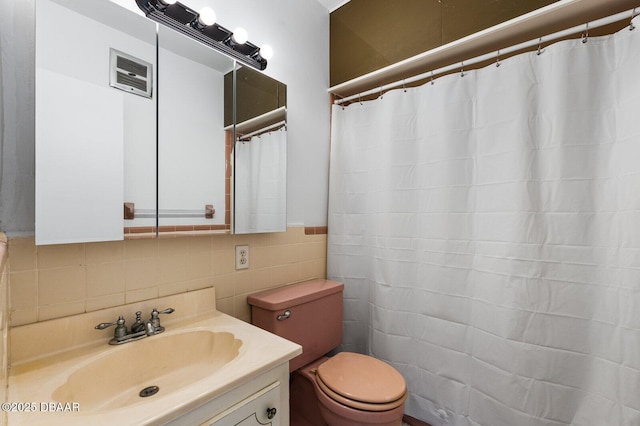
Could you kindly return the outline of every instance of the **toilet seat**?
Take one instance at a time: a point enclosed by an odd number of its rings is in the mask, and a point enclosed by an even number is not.
[[[406,383],[402,375],[392,367],[384,362],[370,356],[347,352],[341,352],[318,366],[316,373],[316,381],[323,392],[336,401],[344,405],[361,410],[372,411],[385,411],[393,409],[403,404],[407,397]]]

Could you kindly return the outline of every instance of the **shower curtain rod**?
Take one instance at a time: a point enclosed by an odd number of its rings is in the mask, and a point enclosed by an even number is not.
[[[494,51],[462,61],[457,61],[449,65],[410,77],[390,83],[378,86],[372,89],[338,99],[333,102],[337,105],[358,99],[373,94],[381,94],[386,91],[395,88],[399,88],[418,81],[432,78],[457,69],[464,73],[464,66],[472,65],[495,58],[498,64],[501,55],[507,55],[516,51],[533,47],[537,45],[541,53],[540,44],[555,40],[581,32],[583,32],[584,41],[588,40],[588,30],[604,26],[627,19],[630,21],[636,16],[640,14],[636,12],[636,7],[619,13],[544,36]],[[328,89],[332,93],[339,96],[338,90],[349,82]],[[446,49],[449,45],[459,45],[461,41],[457,41],[433,50],[433,51]],[[370,79],[375,72],[362,77]],[[429,52],[424,54],[418,56],[428,56]],[[472,39],[474,35],[467,37]],[[387,68],[395,67],[393,65]]]
[[[261,135],[275,130],[279,130],[287,125],[285,120],[278,122],[247,134],[244,134],[238,137],[238,141],[245,142],[256,136],[260,136]]]

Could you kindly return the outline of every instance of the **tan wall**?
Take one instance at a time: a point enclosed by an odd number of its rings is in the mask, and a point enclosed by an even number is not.
[[[9,295],[8,288],[8,282],[7,253],[7,240],[4,234],[0,232],[0,334],[1,338],[0,347],[0,402],[6,401],[6,395],[8,372],[8,357],[9,353],[8,342],[8,330],[9,326],[8,321],[9,317],[8,304],[8,299]],[[0,413],[0,424],[6,424],[6,412]]]
[[[22,325],[185,292],[208,287],[216,287],[217,309],[245,321],[250,321],[250,311],[246,301],[247,295],[260,290],[315,278],[324,278],[326,273],[326,234],[306,235],[304,227],[293,227],[285,233],[242,235],[215,235],[45,246],[35,246],[33,238],[14,238],[9,241],[9,269],[11,326]],[[235,271],[235,245],[249,244],[250,269]]]

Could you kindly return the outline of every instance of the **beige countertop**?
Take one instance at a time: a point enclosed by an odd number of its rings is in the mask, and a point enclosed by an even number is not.
[[[106,340],[17,363],[11,368],[8,391],[9,411],[8,420],[10,425],[77,425],[128,424],[135,425],[162,424],[203,404],[255,378],[301,353],[300,346],[230,316],[213,310],[196,316],[171,322],[164,333],[114,347],[106,344]],[[202,372],[173,389],[163,389],[151,398],[140,398],[124,403],[122,407],[107,409],[83,409],[82,403],[71,400],[62,402],[58,389],[65,384],[72,373],[126,347],[127,355],[135,353],[134,345],[183,333],[201,332],[232,333],[238,355],[216,370],[211,372],[193,367]],[[94,378],[99,384],[101,374],[113,374],[103,369]],[[113,365],[106,369],[118,369],[120,365]],[[96,384],[91,382],[87,387],[88,391]],[[157,353],[158,357],[175,355]],[[34,412],[23,412],[30,407]]]

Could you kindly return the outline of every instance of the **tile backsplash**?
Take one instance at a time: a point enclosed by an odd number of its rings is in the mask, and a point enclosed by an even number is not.
[[[8,288],[7,248],[7,240],[5,234],[0,233],[0,337],[1,335],[0,348],[0,402],[5,402],[7,394],[8,366],[8,358],[9,354],[8,341],[8,335],[9,327],[8,320],[9,316],[8,305],[8,297],[9,293]],[[0,413],[0,424],[6,424],[6,412]]]
[[[35,246],[34,238],[13,238],[8,241],[8,269],[9,275],[11,325],[16,326],[47,320],[215,286],[217,310],[249,322],[250,311],[245,298],[253,292],[315,278],[324,278],[326,274],[326,234],[305,232],[305,227],[291,227],[284,233],[241,235],[214,235],[151,239],[136,239],[123,241],[42,246]],[[235,271],[235,245],[249,245],[250,257],[250,269]]]

